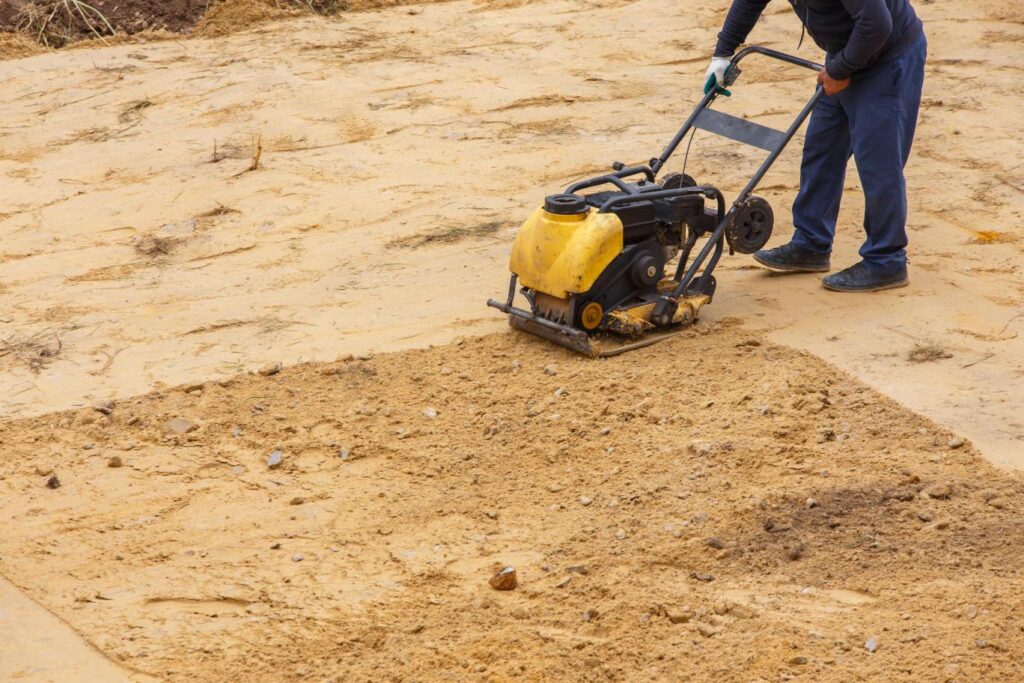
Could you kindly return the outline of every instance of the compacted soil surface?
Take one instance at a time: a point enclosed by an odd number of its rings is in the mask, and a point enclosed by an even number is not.
[[[807,354],[768,343],[727,323],[700,326],[655,347],[598,362],[508,332],[445,346],[260,372],[3,424],[0,431],[6,457],[0,465],[0,513],[8,522],[0,539],[0,571],[132,676],[174,680],[611,680],[1008,681],[1021,679],[1024,488],[1018,478],[991,467],[968,443]],[[488,584],[495,570],[513,566],[519,586],[500,592]]]

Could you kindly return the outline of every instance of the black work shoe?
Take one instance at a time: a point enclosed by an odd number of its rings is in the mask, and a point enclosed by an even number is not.
[[[811,251],[795,245],[788,243],[775,248],[758,250],[753,256],[756,261],[776,271],[789,272],[828,272],[830,268],[830,255]]]
[[[881,274],[871,269],[862,261],[841,271],[823,278],[822,283],[825,288],[835,291],[844,292],[868,292],[907,286],[909,282],[907,269],[905,265],[893,274]]]

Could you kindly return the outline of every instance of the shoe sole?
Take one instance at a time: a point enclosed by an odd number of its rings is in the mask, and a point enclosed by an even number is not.
[[[838,292],[855,293],[872,292],[905,287],[909,285],[909,279],[904,280],[885,284],[865,287],[848,287],[833,285],[822,282],[823,287],[829,290]]]
[[[755,261],[777,272],[792,273],[812,273],[829,272],[831,268],[830,264],[819,266],[800,266],[774,263],[763,259],[754,254],[753,257]]]

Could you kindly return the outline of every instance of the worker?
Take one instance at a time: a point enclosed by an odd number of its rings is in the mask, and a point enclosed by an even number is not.
[[[854,156],[865,196],[864,228],[868,236],[860,250],[861,262],[822,279],[825,288],[845,292],[872,291],[907,286],[907,202],[904,172],[914,137],[923,84],[927,43],[922,24],[908,0],[789,0],[808,34],[826,53],[825,66],[816,77],[825,92],[813,110],[805,138],[798,193],[793,206],[794,235],[788,244],[754,253],[754,259],[773,270],[784,272],[828,272],[848,160]],[[725,86],[731,56],[747,37],[770,0],[733,0],[720,34],[705,80],[705,92]]]

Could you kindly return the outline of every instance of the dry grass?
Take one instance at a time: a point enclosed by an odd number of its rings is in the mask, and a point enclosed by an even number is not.
[[[912,363],[921,363],[932,362],[953,357],[952,355],[939,345],[932,343],[918,343],[907,353],[907,360]]]
[[[146,236],[135,242],[134,247],[135,251],[142,256],[153,258],[170,254],[175,244],[175,240],[166,237]]]
[[[0,358],[12,358],[28,367],[33,372],[38,373],[50,363],[58,358],[63,348],[59,333],[48,329],[29,335],[15,334],[8,338],[0,340]]]
[[[29,35],[38,42],[48,47],[60,47],[77,38],[82,30],[102,40],[106,36],[113,35],[116,31],[105,15],[93,6],[81,0],[31,0],[22,4],[19,10],[17,21],[17,29]]]

